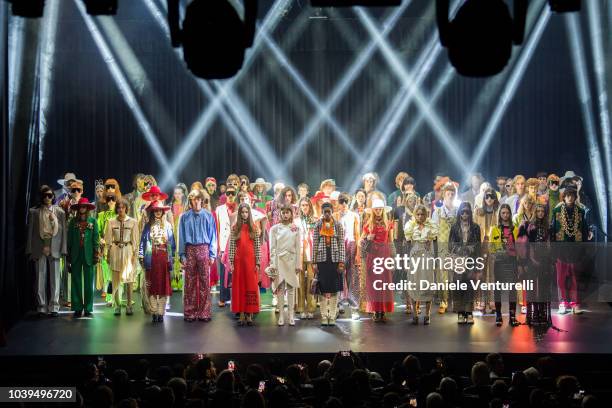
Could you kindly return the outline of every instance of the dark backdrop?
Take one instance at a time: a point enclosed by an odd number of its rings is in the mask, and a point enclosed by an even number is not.
[[[95,178],[114,177],[127,185],[135,172],[152,173],[159,179],[163,171],[154,159],[133,115],[125,103],[75,6],[70,1],[61,8],[56,55],[56,68],[41,166],[41,180],[52,182],[69,169],[85,179],[91,195]],[[590,179],[587,149],[563,19],[553,15],[480,168],[486,176],[524,174],[528,176],[540,170],[560,173],[570,168]],[[151,87],[144,89],[138,99],[151,123],[167,156],[171,157],[209,100],[200,93],[191,75],[178,61],[165,36],[142,2],[138,1],[121,2],[120,12],[115,20],[148,77]],[[320,99],[325,99],[348,65],[370,38],[351,10],[338,19],[308,19],[313,12],[296,4],[272,35],[295,67]],[[315,110],[265,46],[253,65],[239,76],[236,93],[243,101],[277,156],[282,159]],[[347,131],[353,144],[359,149],[367,142],[400,84],[378,51],[332,114]],[[452,81],[435,108],[468,156],[472,154],[497,101],[499,90],[492,83],[496,79],[475,79],[457,78]],[[273,174],[260,174],[252,163],[260,160],[251,149],[241,149],[232,138],[225,123],[218,118],[177,179],[187,183],[210,176],[223,178],[230,172],[270,178]],[[324,125],[296,161],[289,166],[287,178],[317,185],[322,178],[334,177],[342,187],[351,185],[350,170],[355,160],[337,140],[328,126]],[[406,170],[415,176],[421,191],[429,190],[432,175],[439,170],[459,179],[461,174],[425,123],[384,182],[391,188],[395,171]],[[435,30],[432,1],[414,1],[390,36],[392,45],[398,48],[404,61],[410,68],[426,41]],[[419,110],[411,106],[377,163],[368,170],[380,170],[403,136],[403,132],[417,117]],[[448,64],[444,51],[423,88],[428,95]],[[483,89],[492,89],[494,97],[484,106],[476,106],[477,97]],[[483,120],[466,127],[467,119],[479,108]],[[303,19],[307,21],[298,36],[291,29]],[[160,100],[160,108],[151,106],[149,97],[154,94]],[[378,22],[387,11],[375,10],[371,12]],[[259,13],[263,17],[267,9],[264,1]],[[344,25],[352,37],[340,29]],[[420,32],[413,32],[420,23]]]
[[[143,0],[121,1],[118,16],[91,20],[112,53],[104,58],[73,1],[48,0],[59,4],[57,31],[47,110],[40,113],[41,74],[47,67],[36,56],[40,25],[29,22],[26,26],[24,61],[21,74],[18,110],[10,139],[3,119],[3,180],[4,220],[13,220],[2,227],[3,270],[24,271],[23,255],[25,214],[37,185],[45,182],[57,187],[56,180],[67,171],[74,172],[86,182],[86,195],[93,199],[94,179],[112,177],[121,181],[123,191],[128,191],[132,175],[137,172],[151,173],[161,180],[167,173],[156,160],[136,118],[109,69],[109,60],[115,61],[169,161],[180,148],[198,117],[211,103],[170,46],[167,38]],[[405,169],[416,178],[418,191],[430,191],[433,174],[441,171],[461,181],[464,165],[458,166],[426,123],[419,127],[413,142],[401,151],[400,161],[389,163],[408,129],[418,118],[421,111],[412,105],[398,122],[390,140],[378,151],[368,151],[357,160],[326,123],[316,129],[314,136],[282,173],[273,173],[317,110],[269,47],[264,45],[251,66],[238,75],[234,89],[237,99],[222,106],[230,119],[216,116],[203,141],[191,147],[193,154],[184,161],[184,169],[170,178],[188,183],[211,175],[223,180],[230,172],[307,183],[316,187],[323,178],[334,177],[343,189],[351,187],[361,172],[388,170],[382,186],[385,191],[392,189],[395,172]],[[497,175],[532,174],[541,170],[561,174],[570,169],[585,177],[585,189],[595,198],[580,103],[578,99],[564,17],[553,14],[479,169],[492,182]],[[313,10],[303,1],[290,1],[278,26],[269,34],[316,97],[324,102],[356,56],[371,38],[352,10]],[[371,139],[401,84],[380,51],[376,51],[331,114],[346,131],[352,149],[360,151]],[[433,108],[450,131],[452,138],[468,158],[472,155],[495,108],[510,70],[490,80],[454,77]],[[436,31],[432,0],[413,0],[389,35],[389,44],[397,50],[405,66],[411,70],[426,43]],[[31,281],[17,273],[4,275],[1,287],[6,310],[16,313],[27,307]],[[442,51],[421,87],[427,100],[448,68],[446,53]],[[585,43],[590,88],[595,90],[585,10],[580,15]],[[368,12],[379,25],[392,10],[373,9]],[[260,23],[272,5],[270,0],[260,1]],[[605,49],[610,50],[610,27],[606,24],[604,38]],[[273,155],[259,155],[264,139]],[[539,9],[531,12],[528,27],[532,28]],[[229,130],[238,125],[238,143]],[[4,171],[12,148],[12,168]],[[162,0],[150,0],[150,4],[161,9]],[[15,81],[15,72],[2,80]],[[108,29],[113,23],[118,27],[115,33]],[[42,116],[45,127],[37,126]],[[253,122],[240,122],[248,116]],[[536,6],[545,2],[531,1]]]

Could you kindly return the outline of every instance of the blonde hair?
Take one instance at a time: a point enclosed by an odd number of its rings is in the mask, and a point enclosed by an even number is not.
[[[520,203],[517,214],[517,218],[520,223],[523,219],[523,216],[526,215],[525,206],[527,202],[531,202],[532,206],[532,212],[529,216],[528,220],[526,220],[530,222],[534,221],[535,215],[535,205],[536,203],[533,197],[529,195],[525,195],[520,201]]]

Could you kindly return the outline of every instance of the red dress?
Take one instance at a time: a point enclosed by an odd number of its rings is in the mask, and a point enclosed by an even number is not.
[[[389,232],[391,228],[391,223],[387,229],[384,225],[375,225],[373,228],[374,239],[368,244],[366,256],[366,312],[370,313],[381,312],[393,312],[394,308],[394,295],[392,290],[374,290],[374,281],[379,280],[385,283],[393,283],[393,270],[385,268],[381,274],[376,274],[373,272],[374,268],[374,259],[391,257],[391,242],[389,242]],[[367,224],[363,229],[366,235],[371,234]]]
[[[258,275],[256,270],[255,243],[249,236],[248,225],[243,224],[239,238],[236,242],[236,252],[234,258],[234,267],[232,277],[231,309],[233,313],[258,313],[260,304],[259,298]]]

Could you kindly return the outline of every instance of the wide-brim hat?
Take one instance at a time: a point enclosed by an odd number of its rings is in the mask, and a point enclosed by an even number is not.
[[[371,211],[372,211],[379,208],[384,209],[385,212],[390,212],[392,209],[392,207],[385,205],[384,201],[381,199],[376,198],[372,200],[372,204],[371,208],[365,209]]]
[[[164,212],[170,210],[170,207],[162,204],[161,201],[158,200],[151,203],[146,209],[147,212],[152,212],[157,210],[161,210]]]
[[[566,171],[564,175],[560,180],[560,185],[562,185],[566,180],[578,178],[582,183],[583,179],[582,177],[575,174],[575,172],[570,170],[571,171]]]
[[[77,180],[76,177],[77,176],[73,173],[66,173],[63,179],[58,179],[57,182],[62,186],[66,186],[66,182],[72,180]]]
[[[84,197],[77,201],[79,202],[70,206],[71,210],[77,210],[81,207],[86,207],[90,210],[95,210],[96,206],[92,203],[90,203],[88,199]]]
[[[257,178],[254,183],[250,183],[250,189],[253,190],[254,190],[255,187],[259,185],[263,185],[264,187],[264,191],[269,191],[272,187],[272,183],[268,182],[266,182],[264,178]]]
[[[159,196],[158,200],[163,200],[161,201],[168,199],[168,194],[162,192],[158,186],[154,185],[146,192],[142,194],[142,199],[146,201],[152,201],[152,200],[151,196],[154,194],[158,194]]]

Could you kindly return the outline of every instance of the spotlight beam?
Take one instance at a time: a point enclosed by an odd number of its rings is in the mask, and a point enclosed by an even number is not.
[[[606,87],[605,60],[604,62],[603,30],[601,22],[601,9],[598,1],[590,1],[587,6],[591,42],[595,71],[595,75],[597,90],[597,99],[599,111],[600,124],[604,154],[606,175],[607,180],[608,202],[609,208],[612,208],[612,139],[610,127],[610,116],[608,108],[608,96]],[[604,228],[607,228],[607,224],[604,224]]]
[[[519,84],[522,79],[533,54],[540,40],[550,18],[551,13],[546,5],[543,5],[542,10],[532,33],[523,47],[520,51],[520,55],[505,87],[499,98],[499,102],[496,106],[486,127],[479,143],[474,153],[464,174],[464,182],[468,180],[470,176],[479,166],[501,122],[501,121],[515,94]]]
[[[74,2],[82,17],[103,59],[106,63],[109,69],[114,81],[128,106],[135,118],[137,123],[141,130],[153,155],[162,168],[164,172],[169,173],[169,167],[167,159],[152,128],[137,102],[133,92],[127,82],[125,77],[114,58],[107,44],[91,18],[86,12],[84,7],[81,1],[75,0]]]
[[[449,131],[441,117],[437,114],[419,88],[416,86],[414,77],[408,72],[396,53],[387,42],[375,25],[368,13],[362,8],[355,8],[356,13],[370,34],[379,45],[380,50],[392,69],[402,82],[407,83],[410,89],[414,94],[414,98],[418,106],[423,113],[434,134],[442,146],[447,152],[450,158],[458,168],[464,169],[467,162],[467,158]]]
[[[38,160],[42,163],[44,150],[44,141],[47,131],[47,117],[53,86],[53,78],[55,58],[55,49],[57,29],[57,24],[59,13],[59,0],[52,0],[47,4],[48,14],[44,20],[41,40],[42,46],[40,59],[41,63],[40,68],[40,103],[39,126],[39,149]]]
[[[360,184],[360,179],[358,175],[367,170],[375,168],[385,148],[394,133],[400,125],[404,115],[413,99],[415,89],[420,87],[426,78],[431,71],[432,66],[440,53],[441,47],[437,44],[437,35],[434,34],[421,53],[409,74],[415,77],[415,87],[410,87],[408,83],[404,82],[400,90],[396,95],[389,108],[382,117],[372,135],[363,150],[364,159],[356,162],[350,174],[349,179],[351,183],[350,191],[353,191]]]
[[[9,103],[9,133],[12,134],[15,121],[15,117],[17,109],[17,102],[19,98],[23,58],[23,46],[25,34],[25,28],[24,26],[26,19],[22,18],[9,18],[9,50],[13,51],[8,53],[9,57],[9,63],[8,76],[10,80],[8,81]]]
[[[321,104],[321,102],[301,75],[288,60],[283,52],[279,48],[275,42],[263,31],[261,35],[266,44],[273,54],[293,79],[295,83],[301,90],[313,106],[328,124],[340,140],[343,145],[353,156],[357,161],[362,159],[361,153],[354,145],[346,130],[341,127],[333,116]]]
[[[365,66],[376,49],[376,41],[370,40],[346,71],[341,75],[341,79],[336,85],[330,93],[330,95],[323,104],[324,111],[332,112],[345,94],[349,90],[351,85]],[[319,111],[305,126],[303,130],[285,156],[285,159],[282,166],[283,172],[292,163],[294,163],[298,155],[303,152],[306,146],[315,134],[323,119]],[[411,1],[407,0],[400,7],[396,8],[383,24],[383,31],[381,35],[385,36],[389,34]]]
[[[356,162],[350,175],[348,180],[352,183],[350,189],[352,191],[359,185],[360,181],[359,174],[376,167],[378,162],[391,138],[398,128],[401,123],[403,117],[414,97],[414,89],[420,89],[423,82],[431,71],[433,65],[442,51],[442,47],[438,43],[439,40],[437,31],[435,31],[419,56],[410,73],[415,79],[415,86],[411,88],[409,82],[404,82],[400,90],[397,94],[387,111],[383,116],[369,141],[367,145],[363,150],[362,155],[364,159]],[[457,0],[453,5],[451,12],[453,16],[458,9],[460,4]],[[451,82],[443,80],[444,88]],[[442,88],[439,92],[443,92]]]
[[[587,72],[586,61],[584,50],[584,44],[580,28],[580,23],[576,13],[565,13],[566,27],[566,31],[572,55],[575,81],[580,102],[581,102],[582,113],[589,149],[589,160],[595,188],[597,204],[599,208],[601,225],[604,230],[607,228],[607,213],[606,188],[604,180],[604,173],[600,151],[597,138],[594,115],[591,105],[592,100],[590,91],[588,86],[589,80]]]
[[[405,131],[398,146],[394,150],[393,155],[387,160],[380,177],[381,180],[386,180],[389,176],[395,165],[402,157],[406,148],[409,146],[416,136],[418,130],[425,120],[424,114],[420,111],[417,119],[411,123],[410,127]],[[442,77],[442,78],[437,84],[431,95],[431,103],[434,107],[438,100],[443,94],[449,83],[456,75],[453,67],[449,63]]]

